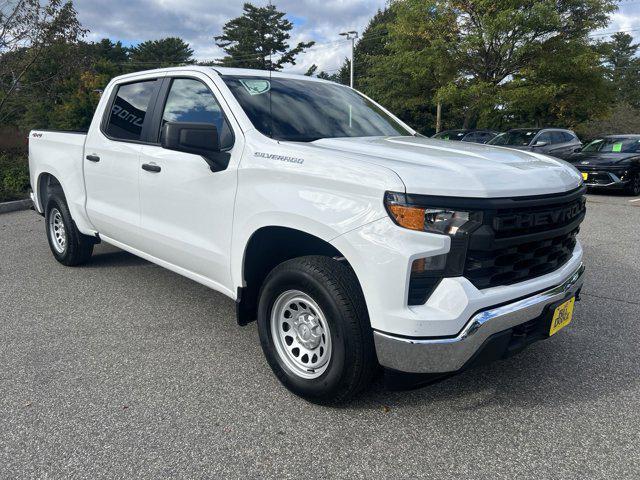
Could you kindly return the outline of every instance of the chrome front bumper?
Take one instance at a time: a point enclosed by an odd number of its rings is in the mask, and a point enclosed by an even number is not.
[[[585,267],[581,264],[562,284],[548,290],[514,302],[479,312],[473,316],[458,335],[454,337],[421,339],[400,337],[385,333],[374,331],[374,340],[379,362],[382,366],[403,372],[420,373],[441,373],[459,371],[474,355],[491,335],[501,332],[525,323],[542,315],[546,307],[574,295],[582,287]]]

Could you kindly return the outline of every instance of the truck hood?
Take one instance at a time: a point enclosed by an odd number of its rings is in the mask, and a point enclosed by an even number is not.
[[[421,137],[360,137],[350,138],[321,139],[311,143],[316,148],[343,154],[363,162],[380,165],[395,171],[405,184],[407,193],[449,196],[480,197],[504,197],[537,195],[571,191],[583,182],[577,170],[566,162],[536,153],[472,143],[444,141]]]

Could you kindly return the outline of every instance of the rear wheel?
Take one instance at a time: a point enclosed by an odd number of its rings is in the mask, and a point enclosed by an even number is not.
[[[627,185],[626,192],[631,195],[636,196],[640,195],[640,173],[637,173],[631,180],[629,184]]]
[[[337,404],[346,402],[369,384],[377,368],[377,364],[372,333],[363,296],[353,270],[346,265],[328,257],[316,256],[307,256],[286,261],[273,269],[265,281],[260,294],[258,317],[259,334],[264,353],[273,371],[282,383],[292,392],[315,403],[326,404]]]
[[[92,255],[95,239],[92,237],[84,235],[78,230],[71,216],[65,199],[61,192],[53,192],[49,196],[46,208],[45,217],[46,232],[49,245],[52,252],[57,261],[65,265],[70,266],[78,265],[87,261]]]

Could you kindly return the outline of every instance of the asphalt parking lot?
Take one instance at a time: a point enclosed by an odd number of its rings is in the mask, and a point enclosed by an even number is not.
[[[271,373],[260,349],[255,324],[242,328],[235,325],[233,301],[187,279],[111,247],[100,244],[89,266],[66,268],[55,262],[45,240],[43,219],[30,210],[0,215],[0,478],[414,478],[639,478],[640,472],[640,203],[627,197],[591,195],[581,235],[588,272],[581,302],[577,304],[574,320],[566,330],[516,356],[415,391],[389,393],[379,382],[346,409],[330,409],[312,405],[286,392]]]

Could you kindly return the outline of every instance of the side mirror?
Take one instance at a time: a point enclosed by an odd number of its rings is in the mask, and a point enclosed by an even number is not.
[[[583,147],[578,147],[573,150],[574,153],[579,153],[581,152]]]
[[[547,145],[548,143],[544,141],[538,141],[532,146],[537,147],[542,147]]]
[[[216,125],[204,123],[180,122],[168,122],[164,124],[161,133],[161,146],[166,149],[201,155],[208,164],[213,172],[217,172],[226,169],[229,162],[230,154],[226,152],[221,151],[218,131]]]

